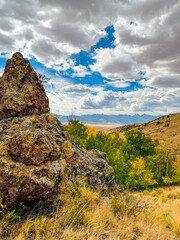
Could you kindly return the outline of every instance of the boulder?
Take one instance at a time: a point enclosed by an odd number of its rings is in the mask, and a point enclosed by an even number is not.
[[[92,189],[100,192],[104,195],[107,196],[109,195],[111,191],[113,191],[116,185],[115,183],[114,172],[113,168],[109,166],[107,156],[106,158],[106,153],[96,150],[91,150],[87,151],[83,148],[76,148],[77,159],[79,160],[79,163],[72,166],[69,177],[71,181],[79,182],[77,176],[82,177],[84,178],[88,186]]]
[[[66,173],[70,181],[78,183],[79,178],[84,178],[90,188],[98,190],[107,195],[115,186],[114,173],[112,168],[108,165],[108,161],[105,154],[95,150],[87,151],[82,148],[78,148],[71,140],[58,119],[48,113],[49,109],[48,101],[43,87],[40,83],[35,72],[30,65],[28,61],[24,59],[20,53],[15,53],[11,59],[7,61],[5,72],[0,80],[2,83],[0,88],[1,110],[0,114],[1,118],[0,123],[0,194],[7,206],[25,206],[32,201],[47,198],[53,194]]]
[[[0,120],[0,193],[4,200],[6,205],[14,205],[19,204],[23,205],[24,202],[30,201],[42,198],[45,198],[55,190],[64,174],[66,166],[65,154],[63,148],[63,142],[70,141],[68,134],[64,130],[60,122],[52,116],[48,114],[44,114],[40,116],[36,115],[19,118],[11,118]]]

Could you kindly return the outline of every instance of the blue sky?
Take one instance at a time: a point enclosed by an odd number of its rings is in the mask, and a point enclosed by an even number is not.
[[[0,74],[2,74],[7,59],[16,51],[21,51],[25,58],[29,59],[34,69],[39,73],[45,73],[50,79],[44,86],[50,101],[51,112],[64,115],[75,115],[99,113],[108,114],[150,114],[154,115],[180,112],[180,73],[179,69],[180,59],[179,51],[180,47],[179,39],[180,35],[179,18],[180,2],[176,0],[171,1],[163,0],[155,1],[141,0],[137,1],[111,0],[94,0],[90,1],[72,0],[53,1],[43,0],[8,1],[0,0]]]

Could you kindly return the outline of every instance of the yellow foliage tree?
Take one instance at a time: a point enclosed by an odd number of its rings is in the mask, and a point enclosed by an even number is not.
[[[143,157],[137,157],[131,164],[132,166],[130,171],[128,175],[127,184],[129,187],[134,188],[145,188],[149,186],[157,184],[156,180],[153,179],[154,175],[150,170],[146,170],[145,165],[145,161]]]

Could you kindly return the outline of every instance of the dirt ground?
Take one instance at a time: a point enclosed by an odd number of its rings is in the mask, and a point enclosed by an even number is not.
[[[102,131],[104,131],[108,133],[112,131],[112,129],[122,126],[119,124],[115,125],[114,123],[114,125],[110,124],[112,125],[108,124],[110,125],[106,124],[108,125],[98,124],[84,124],[88,127],[95,127],[95,130]]]

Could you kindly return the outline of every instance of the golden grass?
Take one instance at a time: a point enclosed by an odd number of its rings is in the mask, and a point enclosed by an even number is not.
[[[34,217],[31,214],[28,219],[22,223],[22,225],[19,231],[8,236],[4,239],[27,240],[25,239],[46,240],[101,240],[105,239],[112,240],[176,240],[180,239],[180,202],[179,197],[180,189],[177,187],[161,188],[150,191],[138,192],[122,195],[115,194],[111,200],[95,192],[93,192],[83,184],[78,187],[68,183],[64,183],[61,187],[61,194],[59,194],[58,198],[61,204],[57,207],[57,211],[50,216],[45,216],[41,215]],[[124,208],[115,208],[112,202],[116,198],[126,206],[133,205],[136,200],[144,201],[146,205],[151,206],[149,209],[144,208],[141,214],[136,217],[128,215]]]
[[[165,188],[160,188],[152,190],[151,192],[145,191],[141,193],[137,193],[136,195],[138,195],[145,201],[149,203],[152,207],[151,212],[150,210],[149,220],[151,223],[159,225],[172,230],[172,232],[177,233],[175,234],[180,235],[180,187],[167,187]]]
[[[176,113],[178,114],[171,114],[160,118],[150,122],[146,124],[138,124],[138,126],[137,127],[135,123],[133,129],[140,130],[142,130],[145,134],[145,135],[149,136],[154,140],[158,140],[160,144],[162,147],[175,153],[179,158],[180,156],[180,113]],[[115,128],[110,132],[119,132],[121,128],[122,127],[117,127],[119,128]],[[118,133],[122,136],[123,132]]]

